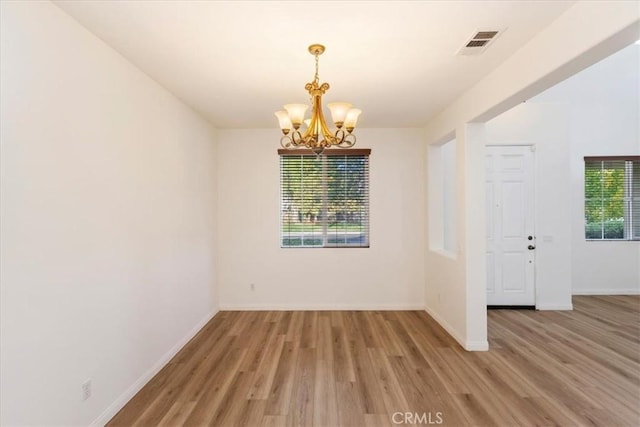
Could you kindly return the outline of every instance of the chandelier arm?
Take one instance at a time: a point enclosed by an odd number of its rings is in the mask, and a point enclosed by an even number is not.
[[[303,145],[308,148],[314,150],[318,147],[320,146],[320,145],[317,138],[313,135],[310,136],[302,139],[302,141],[303,141],[301,145]]]
[[[336,145],[340,148],[349,148],[354,146],[356,142],[356,137],[353,133],[348,133],[342,138],[341,142]]]
[[[308,127],[303,136],[304,139],[314,137],[317,141],[321,137],[329,141],[333,135],[326,123],[322,108],[322,95],[330,86],[326,83],[319,86],[311,84],[308,90],[312,97],[312,116]]]
[[[281,137],[280,142],[281,146],[286,149],[289,148],[293,145],[291,137],[287,135],[283,135],[285,136]]]
[[[334,135],[323,135],[323,137],[321,141],[322,145],[326,148],[330,148],[331,146],[335,145],[335,138],[332,136]]]
[[[315,107],[316,109],[315,102],[314,102],[311,119],[306,130],[303,135],[303,138],[306,139],[313,137],[316,133],[314,132],[317,128],[318,121],[318,117],[315,113]]]
[[[322,97],[319,95],[317,95],[314,100],[314,114],[319,122],[320,133],[321,133],[324,140],[330,141],[335,137],[327,125],[323,112],[322,107]],[[320,137],[320,135],[317,136]]]
[[[302,134],[297,130],[295,130],[291,135],[291,141],[294,146],[298,146],[302,144],[304,144],[305,138],[303,138]]]

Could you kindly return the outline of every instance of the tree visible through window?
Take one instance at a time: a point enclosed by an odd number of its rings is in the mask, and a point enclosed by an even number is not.
[[[281,247],[369,247],[369,192],[368,178],[369,150],[351,150],[327,150],[320,156],[311,153],[299,154],[301,150],[279,150],[281,177]]]
[[[640,157],[633,157],[585,157],[585,238],[592,240],[640,240]]]

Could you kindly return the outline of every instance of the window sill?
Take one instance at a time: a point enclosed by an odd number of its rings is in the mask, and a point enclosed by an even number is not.
[[[343,246],[280,246],[281,249],[367,249],[371,246],[360,246],[352,245],[354,246],[345,245]]]
[[[640,242],[640,239],[635,238],[637,239],[585,239],[586,242]]]
[[[430,248],[431,252],[449,259],[453,260],[457,260],[457,253],[443,249],[437,248]]]

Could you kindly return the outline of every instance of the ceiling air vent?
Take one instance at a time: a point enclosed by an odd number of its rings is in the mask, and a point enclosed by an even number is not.
[[[480,31],[472,38],[475,39],[487,39],[489,40],[494,38],[498,33],[498,31]]]
[[[457,53],[459,55],[476,55],[484,51],[498,36],[504,30],[482,30],[480,31],[476,31],[474,34]]]
[[[466,47],[482,47],[486,44],[487,44],[489,40],[472,40],[467,43]]]

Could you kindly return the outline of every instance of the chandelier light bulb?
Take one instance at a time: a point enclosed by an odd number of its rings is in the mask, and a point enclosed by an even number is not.
[[[283,106],[287,112],[290,119],[295,129],[298,129],[303,122],[305,113],[308,108],[308,105],[302,104],[287,104]]]
[[[276,117],[278,118],[280,127],[284,134],[287,135],[292,128],[292,123],[287,112],[288,111],[282,110],[275,113]]]
[[[344,102],[337,102],[333,103],[328,103],[327,106],[331,113],[333,121],[337,128],[341,128],[343,125],[348,111],[352,108],[352,104]]]
[[[352,132],[356,126],[359,115],[363,112],[360,109],[352,108],[347,112],[345,122],[345,128],[349,131],[347,132]]]

